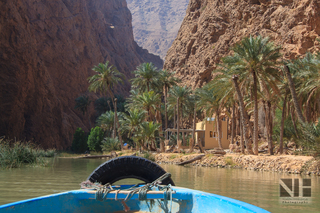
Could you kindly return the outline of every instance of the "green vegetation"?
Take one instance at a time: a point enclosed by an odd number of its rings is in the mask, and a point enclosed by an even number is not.
[[[111,98],[104,97],[97,99],[94,103],[94,107],[98,114],[100,115],[108,111],[114,111],[114,106],[109,103],[113,103],[112,102]],[[124,112],[126,111],[125,107],[126,103],[126,99],[123,96],[119,95],[115,95],[115,98],[117,98],[117,112]]]
[[[132,80],[132,88],[130,98],[120,100],[119,96],[114,96],[114,86],[122,81],[123,76],[107,61],[105,64],[100,64],[92,69],[98,73],[88,79],[90,84],[89,91],[100,92],[105,95],[109,95],[109,97],[98,98],[95,102],[95,108],[99,115],[96,125],[102,128],[104,141],[101,148],[105,151],[117,150],[119,141],[122,146],[122,139],[132,147],[141,148],[154,151],[158,148],[161,141],[161,132],[163,120],[161,114],[165,113],[165,124],[167,127],[168,119],[167,107],[162,111],[162,100],[166,101],[167,94],[170,87],[176,85],[178,79],[174,78],[172,73],[165,70],[160,71],[151,63],[143,63],[133,72],[135,76]],[[98,147],[92,144],[98,144],[88,140],[89,149],[98,151]],[[166,97],[162,99],[164,93]],[[121,111],[121,113],[116,113],[116,111]],[[120,103],[118,108],[117,102]]]
[[[169,159],[172,160],[178,157],[177,155],[170,155]]]
[[[95,101],[95,108],[98,113],[98,118],[96,123],[103,131],[102,139],[106,137],[105,150],[117,149],[117,145],[113,146],[110,137],[120,142],[121,148],[124,141],[137,150],[154,151],[163,147],[164,129],[170,128],[177,129],[177,133],[171,134],[169,145],[176,144],[181,138],[184,146],[188,144],[188,138],[193,137],[182,133],[178,129],[188,129],[193,128],[194,113],[197,121],[204,120],[208,117],[215,117],[215,125],[217,129],[219,146],[221,147],[221,120],[229,118],[230,124],[228,133],[233,144],[237,135],[242,135],[244,140],[241,144],[241,152],[245,153],[244,148],[246,144],[247,153],[258,154],[258,135],[263,137],[259,140],[268,142],[268,150],[271,155],[277,150],[281,155],[287,143],[293,141],[305,152],[319,153],[320,135],[318,120],[320,113],[320,53],[307,53],[304,57],[285,61],[280,53],[281,47],[274,44],[269,38],[249,36],[245,37],[231,48],[232,54],[223,58],[217,69],[213,70],[214,79],[195,91],[186,86],[178,86],[180,80],[174,77],[174,71],[159,70],[151,63],[143,63],[134,70],[130,95],[126,100],[114,95],[116,85],[122,82],[124,77],[108,61],[93,68],[97,74],[89,78],[89,91],[98,92],[106,96]],[[280,149],[274,150],[274,144],[277,139]],[[79,104],[84,113],[86,104]]]
[[[104,133],[102,129],[100,127],[96,126],[95,128],[92,128],[90,133],[88,137],[88,146],[91,152],[92,151],[102,151],[101,144],[102,146],[102,141],[104,137]]]
[[[154,162],[155,161],[155,157],[152,153],[146,152],[143,154],[143,157],[149,160]]]
[[[84,131],[80,128],[77,128],[73,138],[72,147],[71,146],[72,151],[76,152],[77,153],[83,153],[88,149],[88,145],[87,143],[88,137]]]
[[[101,148],[103,150],[101,151],[108,152],[121,150],[120,142],[119,142],[118,138],[112,138],[106,137],[102,142]]]
[[[1,169],[12,168],[18,168],[22,166],[27,164],[32,165],[37,165],[46,166],[48,162],[45,158],[48,157],[53,157],[55,153],[55,150],[46,150],[46,151],[37,147],[29,142],[23,142],[19,141],[13,142],[8,140],[2,139],[0,139],[0,167]]]
[[[234,166],[235,164],[233,161],[232,157],[226,157],[227,158],[224,158],[225,163],[226,161],[226,165]]]

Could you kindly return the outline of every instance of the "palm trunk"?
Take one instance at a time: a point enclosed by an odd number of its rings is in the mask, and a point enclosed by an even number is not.
[[[168,127],[168,120],[167,105],[167,87],[165,86],[164,90],[165,94],[164,95],[165,109],[165,131]]]
[[[256,73],[257,72],[253,71],[253,77],[254,83],[253,87],[254,99],[254,123],[253,138],[254,148],[253,150],[255,155],[258,155],[258,107],[257,90],[257,80]]]
[[[232,109],[232,113],[231,128],[231,144],[235,143],[234,142],[234,131],[235,127],[234,129],[235,125],[235,103],[233,103]]]
[[[268,130],[267,121],[268,123],[267,118],[267,110],[266,103],[263,99],[262,103],[263,102],[264,118],[265,118],[264,122],[263,131],[265,140],[266,139],[268,139]]]
[[[310,108],[311,108],[310,104],[310,100],[309,99],[306,103],[305,108],[305,117],[307,122],[310,123],[311,119],[311,112]]]
[[[177,128],[176,127],[176,106],[174,106],[174,118],[173,129]]]
[[[299,120],[303,123],[305,123],[305,118],[303,116],[302,111],[298,102],[298,98],[297,97],[294,83],[289,70],[288,66],[284,66],[285,71],[291,93],[295,109],[298,115]]]
[[[113,129],[113,133],[112,137],[115,138],[116,138],[116,124],[117,118],[116,120],[117,115],[116,117],[116,112],[114,112],[114,122]]]
[[[240,135],[240,120],[241,114],[240,116],[240,112],[237,108],[237,110],[236,114],[237,112],[236,122],[235,120],[236,126],[236,131],[235,135]]]
[[[245,142],[248,146],[249,144],[247,136],[247,128],[245,122],[245,110],[243,98],[237,81],[238,80],[238,76],[237,75],[233,75],[233,80],[236,91],[238,96],[240,107],[241,123],[241,127],[242,127],[240,131],[242,130],[242,134]]]
[[[284,127],[284,123],[286,112],[286,105],[287,99],[287,95],[286,93],[284,99],[283,104],[283,108],[281,122],[280,136],[279,151],[280,154],[283,154],[283,141]]]
[[[117,125],[118,131],[118,138],[120,142],[121,148],[122,151],[123,149],[123,144],[121,132],[120,126],[117,114],[117,98],[115,98],[114,101],[115,113],[115,117]]]
[[[179,130],[180,132],[179,123],[179,96],[177,99],[177,145],[179,142]]]
[[[317,96],[317,98],[316,98],[318,110],[317,114],[319,117],[320,109],[320,92]]]
[[[263,100],[263,106],[265,115],[265,119],[264,123],[265,123],[264,127],[265,125],[264,130],[264,135],[268,142],[269,138],[269,128],[268,130],[269,126],[268,127],[269,120],[268,113],[268,109],[266,101]]]
[[[291,111],[291,117],[293,124],[297,139],[298,138],[299,140],[299,136],[297,128],[295,119],[294,114],[294,108],[292,108]]]
[[[274,154],[273,151],[272,134],[272,127],[273,125],[271,113],[271,102],[269,101],[267,101],[268,113],[268,124],[267,122],[268,128],[268,150],[270,155],[273,155]]]
[[[181,113],[180,111],[181,116],[181,120],[180,120],[182,128],[183,128],[183,119],[184,121],[183,114],[183,103],[182,102],[180,103],[181,107]],[[178,115],[179,117],[179,112]]]
[[[219,148],[222,149],[221,137],[220,126],[219,109],[218,111],[217,109],[216,114],[216,121],[218,136],[218,140]]]
[[[107,100],[108,105],[109,107],[109,111],[113,110],[112,109],[110,104],[110,100]]]
[[[182,132],[182,139],[183,143],[181,143],[185,146],[186,146],[185,133],[186,132]]]
[[[244,142],[243,137],[244,139],[243,134],[243,130],[241,122],[239,122],[240,128],[240,145],[241,153],[244,154]]]
[[[192,140],[190,144],[189,145],[189,152],[192,153],[193,151],[193,147],[195,143],[195,138],[196,122],[196,103],[194,107],[193,123],[192,136]]]

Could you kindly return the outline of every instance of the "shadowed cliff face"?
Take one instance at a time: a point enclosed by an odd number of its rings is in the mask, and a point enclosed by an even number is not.
[[[87,116],[83,116],[81,112],[74,110],[75,98],[86,92],[88,87],[87,78],[93,74],[92,67],[97,64],[108,60],[130,79],[132,76],[131,72],[142,62],[151,61],[161,68],[163,63],[160,58],[150,54],[141,48],[134,42],[131,23],[131,14],[127,8],[125,0],[57,0],[53,1],[26,0],[22,1],[0,1],[0,8],[0,132],[0,136],[4,135],[21,139],[33,140],[41,144],[44,148],[53,147],[60,149],[65,148],[71,145],[73,134],[76,127],[81,127],[87,130],[89,126]],[[127,94],[131,86],[126,79],[125,84],[116,88],[116,93]],[[88,113],[93,116],[93,105]],[[93,94],[90,99],[95,99]]]
[[[211,73],[216,67],[222,57],[228,55],[232,46],[246,36],[259,34],[265,37],[268,36],[274,41],[276,45],[281,45],[283,52],[285,58],[291,58],[304,54],[308,51],[312,52],[319,49],[319,42],[315,40],[320,34],[320,1],[312,0],[252,0],[248,1],[242,0],[230,0],[226,1],[214,0],[191,0],[177,37],[168,51],[165,60],[164,68],[172,71],[176,71],[176,76],[182,78],[183,84],[192,86],[193,88],[201,86],[212,79]]]

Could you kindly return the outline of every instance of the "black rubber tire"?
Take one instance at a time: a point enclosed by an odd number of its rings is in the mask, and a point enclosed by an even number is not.
[[[87,179],[94,183],[97,182],[104,184],[108,183],[112,184],[117,181],[122,179],[131,178],[135,178],[145,182],[146,183],[150,183],[152,182],[167,172],[157,164],[147,159],[141,157],[133,156],[124,156],[122,157],[115,158],[105,162],[95,169]],[[170,184],[174,186],[173,180],[169,177],[162,181],[162,185],[166,185]]]

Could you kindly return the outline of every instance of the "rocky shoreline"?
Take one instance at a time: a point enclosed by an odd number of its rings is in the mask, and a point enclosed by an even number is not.
[[[320,159],[317,159],[311,156],[283,155],[276,155],[272,156],[263,154],[257,155],[259,156],[254,155],[232,154],[228,153],[228,154],[222,156],[211,154],[207,154],[200,159],[193,162],[188,165],[197,166],[214,167],[227,168],[238,168],[250,170],[260,171],[264,171],[281,172],[295,174],[318,175],[320,176]],[[201,154],[193,154],[171,153],[161,153],[155,155],[155,161],[160,164],[164,163],[167,164],[178,164],[185,161],[191,160]]]

